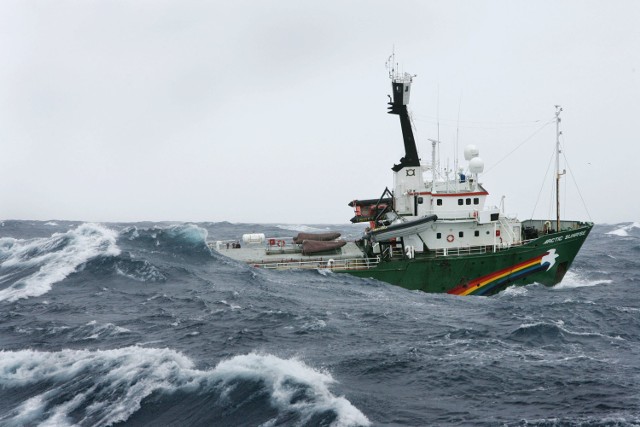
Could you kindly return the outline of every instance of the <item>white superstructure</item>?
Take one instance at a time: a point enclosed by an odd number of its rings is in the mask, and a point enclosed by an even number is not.
[[[389,113],[400,115],[406,155],[393,168],[393,190],[385,192],[379,200],[354,200],[351,204],[357,213],[352,222],[370,222],[371,229],[380,231],[385,227],[408,223],[430,215],[437,215],[437,220],[433,221],[416,234],[407,236],[405,232],[402,236],[404,247],[410,246],[416,252],[489,246],[502,247],[522,243],[521,223],[517,219],[507,217],[498,207],[486,205],[488,193],[479,180],[484,168],[478,147],[469,144],[464,150],[465,167],[456,166],[456,170],[443,171],[437,170],[436,147],[437,141],[431,140],[433,145],[431,164],[423,164],[419,159],[407,108],[413,75],[398,75],[393,70],[390,74],[392,81],[393,97],[389,103]]]

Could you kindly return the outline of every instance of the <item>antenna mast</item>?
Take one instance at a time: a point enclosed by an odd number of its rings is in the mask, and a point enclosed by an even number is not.
[[[563,175],[567,172],[564,170],[560,173],[560,155],[561,151],[559,138],[562,133],[559,129],[559,125],[561,121],[560,114],[563,110],[560,105],[555,105],[556,110],[555,114],[556,120],[556,217],[556,232],[560,231],[560,181],[561,175]]]
[[[387,65],[392,84],[393,97],[389,96],[388,109],[388,113],[398,115],[400,120],[404,143],[405,151],[405,156],[400,159],[400,163],[393,166],[392,171],[398,172],[405,167],[419,167],[420,163],[411,123],[407,107],[410,97],[410,91],[412,80],[415,76],[408,73],[401,74],[397,71],[395,62],[395,53],[393,53],[387,61]]]

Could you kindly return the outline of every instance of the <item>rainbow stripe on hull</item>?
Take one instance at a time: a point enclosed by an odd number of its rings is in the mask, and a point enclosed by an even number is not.
[[[517,280],[540,271],[548,271],[555,264],[555,260],[558,256],[555,249],[550,250],[536,257],[501,270],[480,277],[463,284],[457,286],[448,292],[449,294],[460,295],[484,295],[497,292]]]

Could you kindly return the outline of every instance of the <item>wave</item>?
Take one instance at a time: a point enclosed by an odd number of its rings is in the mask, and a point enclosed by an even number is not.
[[[522,419],[518,425],[527,426],[609,426],[613,427],[632,426],[636,426],[640,425],[640,416],[635,415],[629,416],[604,415],[600,416],[595,416],[565,417],[559,417],[532,419]]]
[[[0,351],[0,387],[11,391],[3,403],[5,409],[0,417],[2,425],[30,425],[34,424],[107,426],[128,420],[148,424],[160,423],[169,424],[174,416],[178,424],[188,418],[190,422],[215,424],[221,422],[226,425],[242,422],[264,426],[318,424],[341,427],[371,424],[369,420],[345,398],[333,396],[328,387],[336,381],[329,374],[312,369],[297,359],[282,359],[272,355],[251,353],[222,361],[213,369],[205,370],[196,369],[192,360],[176,350],[133,347],[108,350],[64,350],[57,352],[41,352],[32,350]],[[185,401],[197,406],[191,414],[184,413]]]
[[[206,242],[208,234],[207,230],[194,224],[182,224],[165,227],[155,226],[151,228],[139,228],[135,226],[129,227],[124,230],[120,233],[121,238],[155,250],[168,250],[173,253],[202,254],[210,255],[211,253],[207,246]]]
[[[508,336],[512,340],[537,347],[541,346],[556,345],[565,345],[568,343],[573,343],[579,341],[595,339],[616,340],[624,341],[624,338],[617,336],[610,336],[596,332],[585,332],[568,330],[565,326],[564,322],[562,320],[549,323],[545,322],[538,322],[527,324],[522,324]]]
[[[323,228],[319,228],[306,225],[295,225],[276,225],[276,227],[280,229],[298,232],[310,233],[325,232],[330,229],[327,227]]]
[[[83,325],[75,326],[65,326],[54,323],[49,323],[44,325],[32,326],[24,326],[13,328],[14,332],[18,334],[33,336],[32,340],[51,339],[63,340],[66,342],[80,342],[92,340],[98,340],[102,341],[109,338],[132,334],[132,331],[126,328],[118,326],[112,323],[98,323],[95,319]]]
[[[579,273],[572,271],[568,271],[561,282],[553,287],[553,289],[564,289],[585,287],[589,287],[606,284],[611,284],[613,281],[609,279],[594,279],[590,280],[585,278]]]
[[[86,262],[99,257],[117,256],[121,253],[116,244],[117,232],[100,225],[87,223],[64,233],[54,233],[51,237],[22,240],[7,238],[0,239],[0,285],[9,285],[0,290],[0,301],[12,301],[42,295],[51,290],[53,284],[59,282],[75,271]]]
[[[166,275],[155,266],[145,260],[138,261],[120,257],[115,263],[114,267],[117,274],[140,282],[163,282],[167,280]]]
[[[620,227],[606,233],[608,235],[613,235],[623,237],[628,237],[635,234],[635,231],[640,231],[640,223],[634,221],[633,223]]]

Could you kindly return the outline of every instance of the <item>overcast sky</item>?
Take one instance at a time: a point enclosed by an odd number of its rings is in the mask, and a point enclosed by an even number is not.
[[[163,220],[298,223],[345,223],[353,214],[346,203],[355,198],[375,198],[394,183],[391,168],[404,153],[398,117],[386,114],[387,95],[391,89],[384,63],[394,47],[401,69],[416,75],[410,104],[422,161],[430,160],[429,138],[441,137],[441,163],[452,165],[457,134],[459,145],[476,144],[486,165],[482,180],[496,206],[505,194],[506,211],[522,218],[551,216],[550,186],[542,187],[555,140],[554,104],[562,104],[563,145],[573,176],[567,176],[562,185],[567,218],[590,219],[576,190],[576,181],[592,220],[609,223],[640,220],[640,192],[637,188],[640,157],[640,1],[223,1],[3,0],[0,4],[0,219],[115,221]]]

